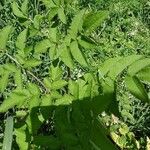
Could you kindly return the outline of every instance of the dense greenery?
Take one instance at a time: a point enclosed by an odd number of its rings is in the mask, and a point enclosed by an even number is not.
[[[149,120],[150,108],[149,104],[150,98],[150,60],[149,56],[150,52],[150,4],[149,0],[110,0],[106,1],[102,0],[19,0],[2,0],[0,3],[0,103],[0,147],[4,150],[18,149],[23,150],[33,149],[66,150],[90,150],[141,149],[148,149],[150,132]]]

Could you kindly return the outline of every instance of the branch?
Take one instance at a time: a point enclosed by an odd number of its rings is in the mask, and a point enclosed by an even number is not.
[[[45,86],[43,82],[31,72],[27,70],[26,72],[29,74],[37,81],[42,85],[46,92],[46,93],[49,92],[49,89]]]

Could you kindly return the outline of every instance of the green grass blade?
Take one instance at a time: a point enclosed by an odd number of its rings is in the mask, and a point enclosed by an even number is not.
[[[4,138],[2,150],[11,150],[12,143],[13,137],[13,117],[11,116],[7,118],[6,121],[5,129]]]

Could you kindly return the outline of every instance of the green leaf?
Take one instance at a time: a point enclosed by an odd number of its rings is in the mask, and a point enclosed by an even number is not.
[[[42,95],[41,102],[40,106],[51,106],[53,103],[52,98],[50,94],[47,94],[43,96]]]
[[[60,139],[57,138],[52,136],[45,136],[37,135],[39,136],[35,136],[34,139],[34,143],[37,145],[41,146],[45,146],[46,145],[48,147],[50,148],[48,149],[55,150],[61,149],[61,143]]]
[[[16,91],[12,92],[8,98],[4,100],[4,101],[0,106],[0,112],[3,112],[1,113],[8,111],[8,109],[10,109],[17,105],[18,105],[22,104],[25,100],[27,98],[25,94],[20,92],[19,90],[19,93],[16,89]]]
[[[2,94],[5,90],[7,86],[9,79],[10,72],[7,71],[6,70],[0,80],[0,92],[2,92]]]
[[[138,73],[136,76],[140,79],[140,80],[145,81],[150,83],[150,67],[147,67],[143,69],[139,72]]]
[[[66,45],[66,46],[70,46],[71,41],[72,39],[71,40],[71,35],[67,35],[66,37],[65,35],[64,42]]]
[[[145,90],[143,85],[137,77],[133,76],[134,77],[130,76],[126,76],[125,81],[125,83],[129,91],[137,98],[145,102],[149,102],[147,92]]]
[[[107,18],[109,14],[108,11],[98,11],[94,13],[92,12],[86,15],[86,16],[83,23],[83,27],[87,32],[88,33],[92,32],[94,30],[103,23],[103,21]]]
[[[39,96],[40,94],[40,89],[39,88],[36,84],[30,83],[28,85],[28,90],[32,96]]]
[[[22,89],[23,87],[22,73],[21,70],[17,70],[15,73],[14,77],[15,83],[17,85],[17,89],[18,88]]]
[[[66,144],[71,146],[72,145],[77,145],[79,141],[78,137],[72,133],[64,133],[62,136],[62,142],[64,143],[68,143]]]
[[[32,59],[26,60],[23,67],[26,68],[30,68],[35,67],[41,64],[42,62],[39,60],[34,58]]]
[[[39,115],[41,114],[38,113],[39,111],[38,107],[35,107],[30,110],[30,115],[27,116],[26,121],[26,122],[29,132],[30,135],[36,135],[38,130],[38,128],[39,130],[43,122],[42,121],[44,120],[41,120],[42,118],[42,116]],[[41,117],[40,119],[39,117],[40,117]]]
[[[26,46],[24,50],[25,57],[26,56],[27,56],[32,53],[31,52],[33,49],[33,45],[29,46]]]
[[[82,65],[86,67],[88,67],[88,65],[85,59],[85,58],[82,53],[78,46],[78,43],[75,41],[73,41],[70,45],[70,47],[71,53],[76,61]]]
[[[33,37],[41,34],[40,31],[33,26],[30,26],[29,31],[29,38],[32,38]],[[34,20],[33,19],[33,21],[34,21]],[[34,25],[34,22],[33,23]]]
[[[141,70],[148,66],[150,66],[150,58],[144,58],[142,59],[137,61],[132,64],[128,69],[128,74],[131,76],[133,76]]]
[[[48,9],[52,7],[52,8],[57,6],[55,4],[53,1],[45,0],[41,0],[43,3]]]
[[[49,71],[51,79],[54,81],[55,80],[56,81],[60,79],[61,79],[63,73],[62,69],[58,66],[54,67],[52,64],[50,67],[50,71]]]
[[[59,8],[58,11],[58,16],[61,21],[65,24],[66,24],[66,16],[64,12],[64,9],[63,8]]]
[[[26,128],[26,124],[20,128],[17,128],[15,129],[16,141],[18,145],[20,150],[27,150],[29,145],[26,139],[27,138],[26,135],[26,130],[25,132]]]
[[[69,86],[68,84],[69,92],[70,94],[74,96],[75,99],[79,99],[79,86],[77,82],[70,80],[69,81]]]
[[[72,3],[74,0],[64,0],[65,3],[68,4]]]
[[[16,66],[15,65],[11,63],[6,63],[8,64],[3,65],[3,68],[8,71],[12,73],[16,72],[17,70]]]
[[[28,16],[28,8],[29,0],[24,0],[23,4],[22,2],[21,11],[22,11],[24,15]]]
[[[81,79],[78,79],[77,84],[78,82],[78,99],[83,99],[85,95],[85,92],[87,88],[88,84],[85,83],[87,82]],[[88,92],[87,91],[87,93],[88,93]]]
[[[56,106],[63,105],[67,105],[71,104],[74,99],[73,96],[67,94],[65,95],[61,98],[56,100],[55,104]]]
[[[27,17],[23,14],[18,5],[17,2],[14,1],[12,4],[12,8],[13,12],[17,17],[27,19]]]
[[[24,50],[26,45],[27,35],[28,29],[24,29],[18,36],[16,42],[16,47],[21,50]]]
[[[41,101],[39,97],[37,96],[32,96],[28,103],[29,107],[30,110],[35,107],[39,106]]]
[[[125,69],[130,65],[141,58],[143,56],[139,55],[132,55],[130,56],[124,57],[118,61],[116,62],[114,62],[114,66],[111,68],[110,68],[108,76],[112,78],[114,81],[116,77]]]
[[[54,17],[55,16],[56,16],[58,11],[58,7],[54,7],[50,9],[48,16],[48,20],[51,21]]]
[[[89,84],[82,86],[81,87],[79,83],[79,99],[84,99],[86,97],[91,97],[91,95],[93,88],[92,90],[92,85]]]
[[[59,99],[63,97],[58,91],[51,91],[51,97],[54,99]]]
[[[95,115],[97,115],[104,111],[109,106],[112,101],[115,101],[114,90],[114,85],[115,85],[113,80],[108,77],[105,80],[105,82],[102,82],[103,92],[103,93],[104,94],[93,97],[93,100],[92,100],[90,105],[92,110]]]
[[[99,70],[100,78],[104,76],[108,73],[111,68],[113,68],[114,64],[122,58],[120,57],[116,57],[114,58],[110,58],[105,61],[99,68]]]
[[[19,53],[15,55],[17,56],[15,56],[17,60],[19,63],[20,65],[21,63],[21,65],[25,63],[26,59],[25,61],[25,56],[24,52],[20,50],[20,51],[17,52]]]
[[[51,88],[51,82],[49,78],[48,77],[44,78],[44,81],[43,81],[45,85],[47,88]]]
[[[61,60],[70,68],[72,69],[74,66],[73,60],[72,59],[71,54],[69,50],[66,46],[67,45],[62,45],[61,47],[62,51],[60,55]]]
[[[66,85],[69,84],[64,80],[60,80],[52,82],[51,87],[51,89],[55,90],[60,89]]]
[[[98,47],[97,46],[95,43],[87,39],[83,38],[78,38],[78,43],[83,47],[86,49],[90,49]]]
[[[36,54],[41,53],[43,53],[47,51],[47,50],[51,45],[49,40],[47,39],[45,39],[41,41],[36,44],[34,48]]]
[[[52,42],[57,43],[58,42],[57,37],[57,32],[58,32],[57,28],[50,28],[49,31],[49,38]]]
[[[107,131],[105,134],[105,129],[101,124],[101,122],[100,122],[95,119],[95,122],[94,120],[91,128],[91,134],[90,141],[89,141],[92,146],[91,150],[92,149],[99,150],[117,150],[117,149],[116,145],[112,143],[110,139],[109,140],[107,133],[108,135]]]
[[[57,59],[57,52],[56,47],[57,49],[56,44],[51,44],[51,46],[49,52],[49,56],[51,60]]]
[[[4,70],[5,70],[3,66],[4,65],[0,65],[0,77],[4,74]]]
[[[0,51],[5,51],[7,42],[10,34],[12,31],[12,26],[5,26],[4,28],[0,30]]]
[[[37,14],[34,18],[34,22],[33,23],[35,28],[39,30],[40,29],[40,25],[43,18],[43,16],[38,14],[38,16]]]
[[[69,36],[70,35],[72,39],[76,39],[78,32],[82,30],[83,21],[83,17],[85,12],[85,10],[80,10],[77,14],[77,16],[76,14],[71,23],[71,24],[69,32]]]
[[[63,2],[63,0],[57,0],[53,1],[57,6],[60,6]]]
[[[7,116],[6,122],[4,136],[3,146],[2,150],[11,150],[12,148],[13,134],[13,118],[14,117],[10,116],[8,118]]]

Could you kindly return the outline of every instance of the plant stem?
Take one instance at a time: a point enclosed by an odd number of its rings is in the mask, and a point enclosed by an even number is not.
[[[21,64],[14,58],[10,55],[7,53],[5,53],[9,58],[15,62],[18,66],[22,68]]]
[[[29,74],[37,81],[43,86],[47,94],[48,90],[49,91],[42,81],[31,72],[27,70],[26,72]]]
[[[30,75],[39,83],[41,84],[44,89],[45,89],[46,93],[49,92],[49,89],[45,86],[43,82],[31,72],[29,70],[25,70],[23,67],[17,60],[7,53],[4,53],[12,60],[20,67]]]

